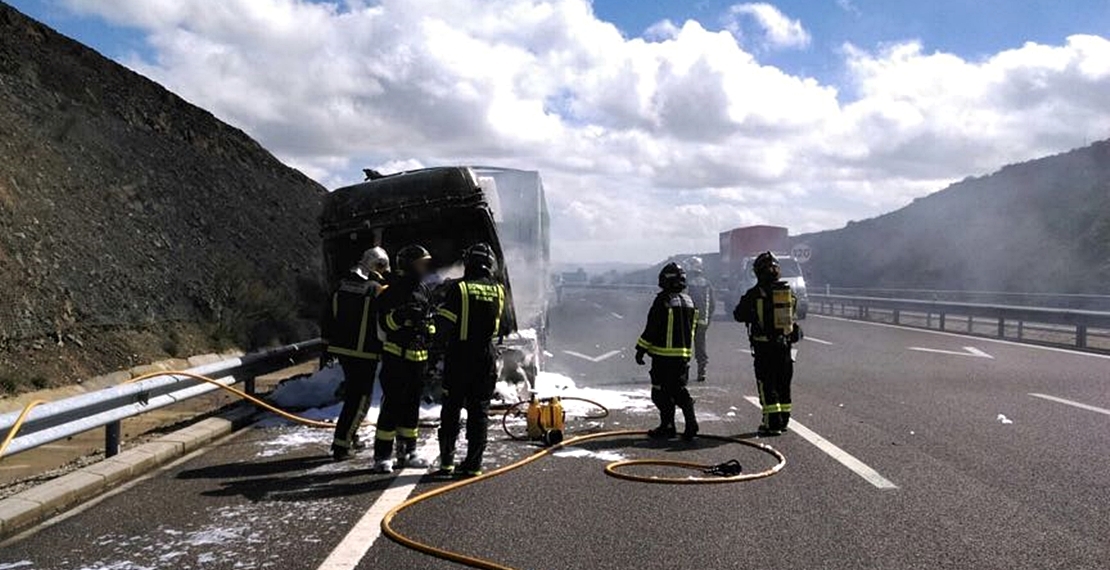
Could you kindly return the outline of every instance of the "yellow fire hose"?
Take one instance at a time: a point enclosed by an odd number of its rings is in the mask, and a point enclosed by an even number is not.
[[[646,436],[647,432],[642,430],[625,430],[595,433],[573,437],[553,446],[545,448],[516,462],[470,479],[465,479],[434,489],[412,498],[390,510],[383,518],[381,525],[382,531],[388,538],[405,547],[428,555],[474,568],[493,570],[516,570],[510,567],[488,560],[440,548],[405,536],[392,527],[393,520],[400,513],[418,504],[433,498],[507,473],[525,466],[566,447],[593,440],[625,436]],[[661,466],[706,472],[716,466],[700,463],[655,459],[637,459],[612,462],[606,465],[604,470],[607,475],[625,480],[646,483],[686,485],[735,483],[765,478],[778,473],[785,465],[786,459],[780,452],[767,445],[729,436],[699,435],[700,438],[734,443],[756,448],[775,457],[778,461],[775,465],[762,471],[729,476],[697,477],[656,477],[633,474],[620,470],[628,467]]]
[[[401,512],[430,499],[516,470],[548,456],[561,449],[589,441],[609,438],[648,435],[645,430],[619,430],[580,435],[543,449],[516,462],[475,477],[454,482],[413,497],[389,511],[381,520],[382,532],[392,540],[403,546],[428,555],[475,568],[494,570],[516,570],[511,567],[473,556],[447,550],[404,536],[392,527],[392,522]],[[787,460],[780,452],[768,445],[731,436],[699,435],[699,438],[728,442],[755,448],[774,457],[778,461],[771,467],[757,472],[705,477],[662,477],[642,475],[628,472],[628,468],[653,466],[690,470],[707,473],[719,466],[693,462],[657,459],[635,459],[615,461],[607,464],[604,469],[605,474],[623,480],[644,483],[683,485],[721,484],[748,481],[770,477],[783,469]],[[304,418],[280,409],[254,396],[205,376],[183,371],[168,371],[148,374],[131,379],[128,383],[138,382],[152,377],[170,375],[188,377],[215,385],[255,405],[293,422],[316,428],[333,429],[334,423]],[[0,446],[0,458],[21,427],[30,411],[45,401],[33,401],[25,407]],[[598,419],[608,416],[609,410],[604,406],[587,398],[563,397],[564,401],[583,401],[601,409],[603,414],[587,416],[583,419]],[[526,402],[520,402],[505,410],[502,420],[503,429],[514,440],[522,439],[510,432],[506,424],[508,416]]]

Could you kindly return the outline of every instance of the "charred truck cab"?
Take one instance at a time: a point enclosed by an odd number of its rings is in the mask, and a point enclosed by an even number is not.
[[[434,276],[429,284],[436,299],[438,286],[463,274],[462,253],[473,244],[484,242],[491,246],[498,260],[496,277],[504,284],[508,299],[504,325],[509,334],[503,342],[501,378],[517,385],[522,395],[533,382],[539,366],[546,325],[549,256],[548,217],[542,184],[538,172],[486,167],[437,167],[376,177],[359,184],[340,188],[325,197],[320,222],[327,285],[332,289],[368,247],[381,246],[392,256],[404,245],[419,244],[431,251]]]

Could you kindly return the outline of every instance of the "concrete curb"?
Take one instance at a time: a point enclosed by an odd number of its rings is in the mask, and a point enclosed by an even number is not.
[[[219,417],[209,418],[104,460],[44,483],[0,501],[0,539],[9,538],[18,532],[89,500],[112,488],[136,478],[248,424],[255,412],[254,407],[244,406]]]

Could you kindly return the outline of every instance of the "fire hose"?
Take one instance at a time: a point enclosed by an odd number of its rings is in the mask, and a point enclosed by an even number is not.
[[[726,442],[754,448],[775,458],[776,464],[759,472],[743,473],[738,462],[733,460],[718,464],[659,459],[627,459],[610,462],[604,466],[604,474],[623,480],[644,483],[680,485],[729,484],[766,478],[780,472],[786,464],[785,455],[768,445],[736,437],[702,434],[697,438]],[[474,477],[457,481],[431,490],[409,499],[386,513],[381,522],[383,534],[404,547],[438,558],[476,568],[492,570],[516,570],[511,567],[478,557],[448,550],[405,536],[393,528],[392,523],[399,514],[416,505],[451,492],[509,473],[549,456],[562,449],[590,441],[620,437],[647,436],[647,430],[619,430],[593,433],[575,436],[544,448],[515,462]],[[335,423],[304,418],[281,409],[257,397],[202,375],[186,372],[176,371],[154,373],[134,378],[128,382],[136,382],[155,376],[183,376],[212,384],[287,420],[310,427],[334,429]],[[650,476],[631,472],[629,468],[660,467],[696,471],[707,476],[669,477]],[[36,401],[27,405],[0,445],[0,458],[20,428],[31,409],[44,402]],[[584,419],[600,419],[609,416],[609,410],[604,405],[588,399],[568,396],[560,398],[565,401],[581,401],[597,407],[602,413],[584,416]],[[508,419],[519,407],[530,402],[523,401],[509,407],[502,415],[502,427],[511,439],[519,441],[525,438],[512,433],[507,424]]]

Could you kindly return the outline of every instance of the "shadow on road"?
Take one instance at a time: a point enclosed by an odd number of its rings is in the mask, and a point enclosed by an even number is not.
[[[231,463],[211,466],[182,472],[178,475],[178,479],[224,479],[220,484],[220,488],[206,491],[202,495],[212,497],[229,497],[240,496],[254,502],[279,501],[306,501],[353,496],[382,491],[394,482],[396,478],[372,473],[369,468],[357,468],[352,463],[341,464],[333,463],[329,456],[282,459],[264,463]],[[408,475],[401,478],[419,480],[420,476]],[[324,471],[319,468],[330,464],[336,467]]]

